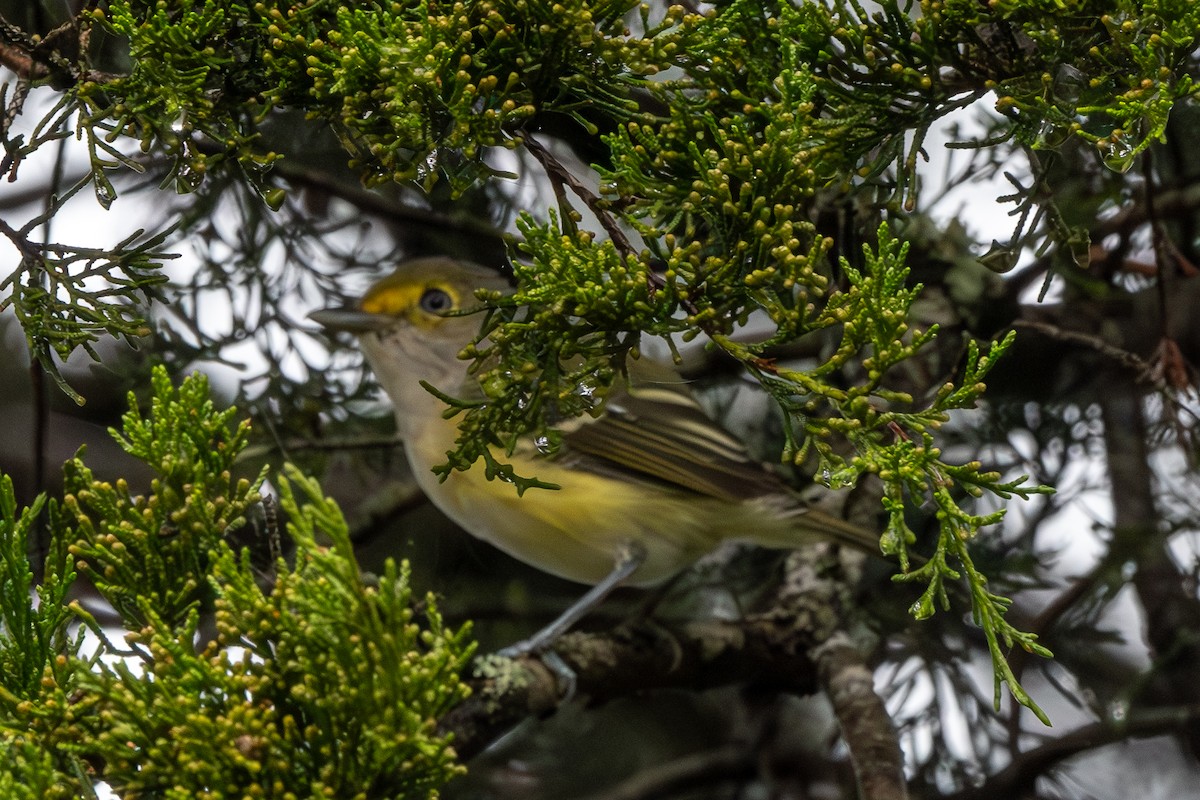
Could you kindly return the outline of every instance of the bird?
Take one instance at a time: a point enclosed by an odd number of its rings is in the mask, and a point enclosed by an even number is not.
[[[807,506],[780,476],[750,456],[743,443],[704,413],[681,376],[668,366],[631,358],[627,372],[607,394],[599,412],[563,422],[560,446],[550,453],[530,436],[509,453],[496,453],[497,460],[512,464],[517,474],[532,476],[559,488],[533,488],[519,494],[511,483],[488,479],[480,466],[439,476],[434,471],[456,447],[457,421],[447,417],[445,400],[425,387],[454,398],[484,397],[460,352],[479,335],[480,317],[466,312],[484,307],[477,290],[512,291],[509,281],[493,269],[450,257],[434,256],[407,260],[369,288],[354,307],[319,310],[309,316],[327,330],[354,332],[366,361],[393,404],[397,430],[415,479],[430,501],[464,530],[540,570],[592,587],[591,591],[519,651],[540,649],[574,624],[618,585],[653,586],[673,577],[727,541],[788,549],[824,540],[879,553],[879,536],[835,516]]]

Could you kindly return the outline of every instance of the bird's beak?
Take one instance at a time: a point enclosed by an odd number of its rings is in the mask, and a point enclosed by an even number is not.
[[[388,315],[378,314],[363,311],[358,309],[343,308],[341,309],[324,309],[309,314],[309,318],[326,329],[332,331],[344,331],[359,334],[383,330],[395,325],[396,319]]]

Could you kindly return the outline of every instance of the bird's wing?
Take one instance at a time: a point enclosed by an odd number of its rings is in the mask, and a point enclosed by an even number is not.
[[[808,508],[780,477],[749,456],[742,442],[709,418],[693,398],[685,382],[672,371],[649,380],[635,375],[633,388],[623,384],[612,389],[599,416],[579,418],[560,424],[561,446],[555,454],[543,455],[531,440],[518,446],[521,456],[533,459],[546,458],[562,466],[628,481],[644,483],[736,503],[763,498],[778,516],[793,519],[795,525],[782,535],[777,526],[745,531],[745,539],[772,547],[790,547],[812,540],[833,540],[871,552],[878,552],[879,536],[819,510]]]
[[[782,480],[748,455],[742,442],[711,420],[694,400],[682,379],[673,373],[656,375],[655,380],[635,380],[636,386],[615,388],[606,401],[603,413],[597,418],[585,417],[563,428],[563,446],[558,458],[567,464],[596,472],[650,480],[712,497],[739,501],[785,491]]]

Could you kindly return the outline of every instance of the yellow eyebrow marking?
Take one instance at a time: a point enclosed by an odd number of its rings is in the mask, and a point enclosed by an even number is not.
[[[410,284],[402,286],[381,286],[377,287],[364,297],[361,304],[362,310],[369,313],[380,314],[399,315],[414,305],[419,296],[418,291],[419,287]]]
[[[454,302],[456,308],[459,304],[458,293],[450,285],[434,282],[427,284],[419,283],[387,284],[386,282],[373,288],[362,300],[360,309],[369,313],[397,316],[410,314],[419,308],[419,302],[424,293],[431,288],[438,288],[448,293]]]

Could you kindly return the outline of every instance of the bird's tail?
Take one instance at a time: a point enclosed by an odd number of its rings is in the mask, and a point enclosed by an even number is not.
[[[866,529],[823,511],[808,506],[795,496],[770,496],[754,502],[762,502],[772,507],[764,517],[772,520],[773,524],[765,524],[748,533],[748,539],[761,546],[785,549],[820,542],[829,542],[854,548],[868,554],[880,555],[880,534]]]

